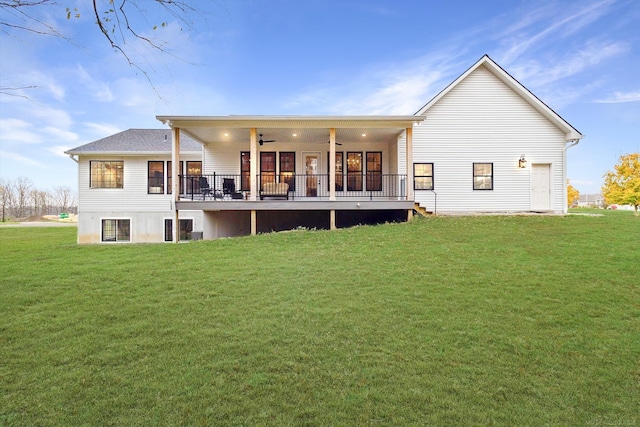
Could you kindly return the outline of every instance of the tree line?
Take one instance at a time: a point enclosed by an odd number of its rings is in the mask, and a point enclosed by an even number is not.
[[[0,178],[0,203],[2,210],[2,222],[12,219],[26,218],[32,216],[55,215],[62,213],[77,213],[77,198],[75,193],[70,187],[64,186],[57,186],[50,190],[44,190],[36,188],[31,180],[26,177],[19,177],[13,180],[9,179]]]

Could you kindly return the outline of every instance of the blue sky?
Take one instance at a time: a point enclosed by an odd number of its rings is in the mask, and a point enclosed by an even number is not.
[[[162,128],[155,115],[197,115],[412,114],[486,53],[587,137],[568,151],[568,178],[581,193],[599,192],[604,171],[612,169],[620,155],[640,151],[640,3],[636,0],[484,0],[480,1],[432,0],[219,0],[191,2],[202,11],[189,30],[165,17],[152,15],[136,24],[141,33],[165,44],[164,55],[130,38],[126,46],[133,61],[148,71],[149,80],[109,46],[93,23],[87,0],[75,1],[82,18],[66,20],[65,4],[39,9],[39,16],[73,41],[15,31],[0,32],[0,87],[36,86],[10,95],[0,95],[0,178],[12,179],[26,175],[39,189],[77,185],[77,165],[62,152],[129,128]],[[151,28],[167,19],[168,25],[155,31]],[[10,18],[1,11],[0,20]]]

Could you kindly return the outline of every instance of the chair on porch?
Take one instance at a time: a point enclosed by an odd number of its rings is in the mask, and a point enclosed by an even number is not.
[[[236,192],[235,189],[235,180],[232,178],[223,178],[223,193],[226,197],[228,195],[233,199],[243,199],[243,196],[241,192]]]
[[[206,177],[202,176],[199,179],[199,188],[204,200],[206,199],[207,195],[212,195],[212,190],[210,186]]]

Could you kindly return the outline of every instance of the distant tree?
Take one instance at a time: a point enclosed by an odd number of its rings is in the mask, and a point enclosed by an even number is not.
[[[620,156],[618,163],[614,167],[614,171],[609,171],[604,174],[604,184],[602,188],[602,192],[606,205],[617,204],[630,205],[634,206],[634,215],[639,216],[638,208],[640,204],[640,153],[633,153]]]
[[[0,203],[2,210],[2,222],[6,221],[8,215],[8,211],[11,205],[12,201],[12,186],[11,181],[0,177]]]
[[[71,188],[67,186],[56,186],[52,196],[55,204],[59,208],[61,213],[64,212],[69,212],[76,202],[75,200],[75,196]]]
[[[136,23],[149,21],[148,16],[155,16],[155,11],[159,10],[159,15],[173,19],[182,29],[186,27],[193,28],[194,19],[202,14],[199,9],[191,5],[199,3],[194,0],[91,0],[91,7],[92,18],[101,33],[112,48],[120,53],[125,58],[129,65],[137,69],[149,78],[144,68],[132,60],[126,40],[132,39],[143,41],[147,46],[167,54],[166,43],[142,35],[145,30],[150,29],[154,30],[168,26],[167,20],[149,25],[148,29],[136,27]],[[52,23],[48,16],[54,16],[57,7],[60,15],[68,20],[82,18],[80,11],[72,6],[62,8],[61,3],[74,4],[69,0],[0,0],[0,33],[13,34],[16,30],[37,34],[57,37],[73,43],[72,39]],[[0,94],[14,95],[17,91],[35,86],[24,86],[20,87],[0,87]]]
[[[567,202],[569,207],[573,206],[574,205],[578,202],[580,194],[578,190],[571,185],[569,180],[567,178]]]
[[[33,185],[32,181],[26,177],[18,177],[13,184],[13,212],[16,217],[24,217],[28,215],[30,209],[28,209],[30,196]]]

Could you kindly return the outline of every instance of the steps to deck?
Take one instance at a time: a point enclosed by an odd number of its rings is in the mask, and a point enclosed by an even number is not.
[[[423,217],[427,217],[433,214],[433,212],[428,211],[417,203],[415,203],[414,206],[414,212],[419,215]]]

